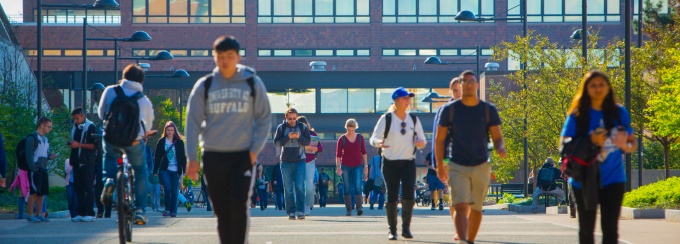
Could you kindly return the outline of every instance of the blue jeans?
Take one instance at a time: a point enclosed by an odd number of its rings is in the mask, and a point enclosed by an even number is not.
[[[151,204],[153,210],[157,210],[160,209],[160,184],[154,184],[150,182],[148,182],[147,187],[148,192],[150,196]]]
[[[258,187],[258,195],[260,199],[260,202],[259,202],[261,210],[265,210],[267,208],[268,202],[268,193],[266,188],[264,189],[259,189]]]
[[[305,169],[306,171],[305,163],[304,159],[297,162],[281,162],[281,168],[284,186],[285,200],[285,205],[287,214],[296,213],[304,213],[305,190],[304,187]]]
[[[121,148],[108,143],[104,140],[103,142],[104,146],[104,160],[103,171],[104,177],[113,179],[115,183],[117,171],[117,161],[120,156],[120,148],[127,154],[128,162],[132,167],[134,172],[134,189],[136,209],[144,211],[147,203],[147,196],[146,198],[147,191],[146,187],[148,179],[147,170],[147,166],[145,156],[144,142],[140,140],[138,144]]]
[[[344,195],[362,195],[362,190],[363,184],[362,186],[363,172],[363,164],[355,167],[350,167],[341,165],[342,173],[342,178],[344,182]]]
[[[372,207],[376,202],[377,201],[378,203],[378,208],[381,209],[383,208],[385,201],[385,194],[384,194],[379,190],[381,189],[374,189],[376,190],[372,190],[370,194],[370,203]]]
[[[315,160],[312,161],[305,164],[305,214],[308,214],[311,206],[313,206],[314,202],[315,186],[313,182],[314,180],[314,176],[316,168],[315,165]]]
[[[179,176],[176,171],[160,170],[159,175],[160,180],[163,185],[164,189],[165,211],[168,211],[170,213],[177,213],[179,188]]]
[[[76,193],[75,186],[73,182],[70,182],[70,184],[66,186],[66,191],[68,206],[69,212],[72,219],[78,215],[78,205]]]
[[[323,187],[322,185],[320,188],[319,186],[319,201],[320,207],[326,207],[326,203],[328,191],[328,186]]]
[[[285,206],[284,201],[284,192],[282,191],[275,191],[274,196],[274,200],[275,206],[278,210],[282,210],[284,207]]]

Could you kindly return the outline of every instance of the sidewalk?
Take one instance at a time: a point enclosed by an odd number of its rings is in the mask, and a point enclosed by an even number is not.
[[[396,241],[387,241],[387,226],[383,211],[366,209],[363,216],[344,216],[344,206],[330,204],[328,208],[315,208],[306,220],[288,220],[285,211],[275,210],[272,206],[264,212],[257,208],[251,208],[251,220],[249,236],[250,243],[321,243],[325,244],[346,243],[452,243],[453,225],[448,212],[419,207],[415,209],[411,228],[415,238],[407,241],[402,238]],[[503,210],[494,209],[490,206],[485,209],[482,225],[476,243],[578,243],[576,219],[570,219],[568,215],[520,214]],[[0,220],[0,243],[117,243],[117,227],[114,214],[112,219],[98,219],[91,223],[74,223],[66,218],[53,220],[49,223],[30,224],[23,220]],[[133,242],[138,243],[218,243],[215,218],[203,208],[195,208],[188,214],[185,209],[180,207],[177,218],[162,217],[158,212],[148,212],[149,222],[146,226],[135,226],[133,232]],[[620,220],[620,243],[676,243],[680,236],[680,223],[666,222],[662,220]],[[599,232],[595,235],[601,239]]]

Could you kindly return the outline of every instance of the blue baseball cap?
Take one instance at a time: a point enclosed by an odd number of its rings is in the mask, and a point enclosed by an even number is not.
[[[392,99],[394,100],[400,97],[409,96],[409,97],[413,97],[416,95],[413,93],[411,93],[407,91],[404,87],[400,87],[396,89],[395,89],[392,94]]]

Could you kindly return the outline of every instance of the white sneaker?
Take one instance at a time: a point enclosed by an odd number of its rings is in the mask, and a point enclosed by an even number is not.
[[[79,215],[70,219],[72,220],[70,221],[75,222],[81,222],[83,218],[84,217]]]
[[[92,222],[94,220],[94,216],[85,216],[81,218],[81,222]]]

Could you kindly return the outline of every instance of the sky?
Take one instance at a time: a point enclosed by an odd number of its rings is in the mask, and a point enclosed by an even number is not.
[[[23,11],[23,0],[0,0],[0,4],[4,10],[7,15],[9,16],[10,20],[13,20],[18,22],[22,22],[21,15]]]

